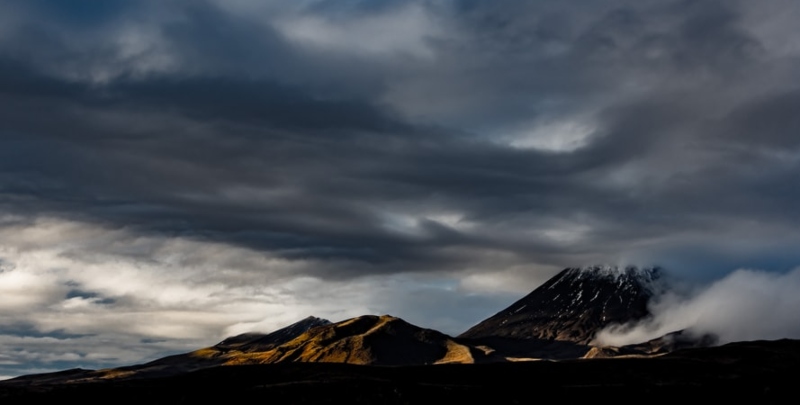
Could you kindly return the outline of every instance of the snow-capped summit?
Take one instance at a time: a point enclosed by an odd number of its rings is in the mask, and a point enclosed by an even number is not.
[[[614,277],[629,276],[649,278],[654,276],[659,278],[661,269],[658,267],[639,267],[630,265],[626,266],[622,266],[604,264],[598,265],[585,266],[580,268],[570,269],[566,269],[572,271],[579,271],[588,275]]]
[[[607,265],[595,265],[578,268],[572,268],[566,269],[567,273],[564,278],[573,277],[584,280],[601,279],[612,280],[622,288],[640,288],[654,295],[661,293],[665,287],[661,267],[655,267],[619,266]]]
[[[577,268],[567,268],[515,303],[471,328],[459,337],[468,338],[502,337],[506,338],[555,340],[586,344],[590,343],[599,330],[610,324],[636,321],[649,316],[648,305],[652,297],[664,290],[660,267],[640,268],[632,266],[624,267],[600,265]]]

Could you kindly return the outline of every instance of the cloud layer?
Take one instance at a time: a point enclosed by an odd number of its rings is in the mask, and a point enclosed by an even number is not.
[[[615,325],[599,333],[597,340],[599,344],[619,346],[644,342],[679,330],[694,336],[713,335],[720,344],[737,341],[791,338],[800,339],[800,324],[797,320],[796,310],[800,304],[800,298],[796,293],[800,287],[800,268],[784,274],[777,274],[751,270],[738,270],[708,286],[686,294],[671,292],[658,300],[651,308],[653,317],[645,322],[634,325]]]
[[[0,261],[16,268],[0,274],[7,296],[0,305],[17,311],[0,325],[0,332],[18,330],[26,307],[41,308],[36,317],[64,316],[64,305],[145,314],[149,305],[211,316],[182,332],[148,332],[146,339],[183,338],[265,319],[231,315],[246,291],[308,280],[328,285],[379,290],[380,280],[405,280],[404,288],[424,296],[428,283],[456,286],[492,302],[500,296],[529,290],[563,267],[597,263],[658,264],[691,279],[709,282],[743,266],[781,273],[798,266],[800,130],[796,112],[800,106],[800,48],[795,24],[800,8],[790,0],[744,1],[504,1],[215,1],[34,1],[0,3],[0,207],[5,216],[0,233],[30,235],[19,240],[8,236]],[[414,319],[464,327],[503,306],[452,310],[453,315],[418,316]],[[330,311],[375,310],[373,299],[360,298]],[[449,305],[444,292],[424,309],[409,304],[409,316]],[[23,329],[35,335],[67,327],[27,322]],[[291,289],[282,298],[287,309],[307,293]],[[63,330],[80,335],[108,332],[88,326]],[[275,299],[253,293],[255,307]],[[65,258],[64,234],[75,244]],[[271,327],[303,311],[291,310]]]
[[[269,256],[255,250],[217,243],[176,237],[142,236],[123,228],[107,228],[56,219],[40,219],[33,223],[6,216],[0,229],[0,344],[4,349],[0,358],[0,368],[7,376],[74,367],[98,368],[138,363],[176,352],[187,351],[214,344],[229,336],[252,331],[269,332],[313,314],[336,322],[359,315],[392,313],[415,323],[433,325],[451,334],[459,333],[492,309],[512,298],[507,294],[475,294],[476,290],[442,275],[366,277],[336,281],[301,275],[307,267],[325,266],[324,260],[291,260]]]

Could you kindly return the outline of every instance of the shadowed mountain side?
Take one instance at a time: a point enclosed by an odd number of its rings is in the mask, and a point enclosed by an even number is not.
[[[679,331],[646,342],[618,347],[614,346],[604,346],[586,345],[567,341],[543,339],[522,339],[503,337],[490,337],[475,339],[458,339],[462,343],[479,348],[485,352],[493,355],[492,359],[496,361],[503,359],[507,361],[548,360],[564,360],[585,358],[640,357],[658,356],[681,349],[710,347],[717,344],[717,339],[712,335],[695,336]]]
[[[459,342],[479,349],[488,355],[487,361],[515,361],[538,360],[554,360],[577,359],[582,357],[590,351],[591,347],[586,345],[571,342],[545,339],[525,339],[495,336],[475,339],[457,338]]]
[[[474,326],[458,337],[471,339],[496,338],[546,340],[572,342],[583,345],[589,345],[599,330],[611,324],[623,324],[640,320],[650,315],[648,308],[649,301],[661,288],[659,268],[647,268],[600,266],[581,268],[567,268],[507,308]]]

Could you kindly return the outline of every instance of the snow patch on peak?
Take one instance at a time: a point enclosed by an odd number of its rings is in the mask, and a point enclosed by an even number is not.
[[[585,266],[574,270],[582,276],[588,276],[612,278],[618,279],[623,277],[628,278],[650,280],[660,278],[661,269],[657,267],[617,266],[611,265],[595,265],[591,266]]]
[[[604,264],[584,266],[578,269],[580,272],[608,276],[614,276],[616,277],[640,273],[647,273],[655,271],[658,271],[658,267],[639,267],[630,265],[628,266],[622,266]]]
[[[599,265],[584,266],[579,268],[571,268],[564,274],[574,282],[597,280],[601,279],[610,281],[617,284],[622,289],[626,289],[640,287],[647,291],[652,295],[657,295],[665,290],[665,283],[662,279],[662,269],[657,267],[619,266],[603,264]]]

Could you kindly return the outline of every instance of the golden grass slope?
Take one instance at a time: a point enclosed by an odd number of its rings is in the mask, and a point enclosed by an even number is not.
[[[378,365],[409,365],[451,363],[474,363],[476,351],[435,330],[419,328],[398,318],[387,315],[380,316],[366,315],[329,325],[313,328],[294,339],[273,349],[261,352],[231,351],[223,355],[226,365],[251,364],[264,364],[288,362],[325,362]],[[201,356],[215,357],[215,354],[208,352],[197,352]]]

